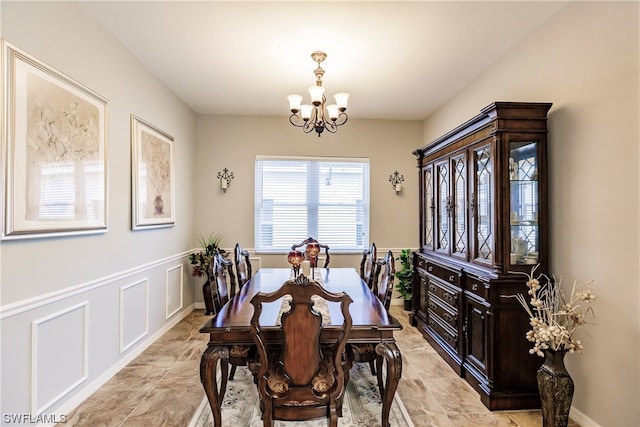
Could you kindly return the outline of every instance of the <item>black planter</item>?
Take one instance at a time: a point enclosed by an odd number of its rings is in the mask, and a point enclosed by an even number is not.
[[[404,302],[404,310],[407,311],[412,311],[413,307],[412,303],[412,299],[405,299]]]
[[[545,350],[545,361],[539,369],[537,373],[537,381],[541,400],[543,420],[543,427],[567,427],[569,419],[569,413],[574,392],[574,384],[572,379],[566,369],[564,364],[564,360],[567,350],[556,351],[550,350]]]
[[[213,315],[215,311],[213,300],[211,284],[211,280],[208,276],[207,279],[202,288],[205,305],[205,315]]]

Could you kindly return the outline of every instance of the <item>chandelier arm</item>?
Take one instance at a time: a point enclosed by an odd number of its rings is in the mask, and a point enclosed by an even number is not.
[[[303,127],[305,126],[307,122],[302,122],[304,123],[298,124],[298,123],[301,119],[299,115],[295,113],[290,115],[289,120],[292,125],[296,127]]]
[[[337,127],[331,122],[325,122],[324,125],[325,130],[330,133],[336,133],[337,129]]]
[[[345,112],[341,112],[336,121],[334,122],[335,126],[341,126],[345,124],[348,120],[348,116]]]
[[[309,121],[307,121],[303,128],[303,132],[305,133],[309,133],[315,130],[315,122]]]

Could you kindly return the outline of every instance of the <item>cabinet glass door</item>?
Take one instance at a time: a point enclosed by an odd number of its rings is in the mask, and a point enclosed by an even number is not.
[[[491,147],[492,146],[488,145],[474,150],[475,174],[475,187],[471,202],[475,222],[474,259],[489,263],[493,261],[494,247],[494,232],[493,228],[494,220],[494,206],[495,202],[492,190],[493,186],[493,163]]]
[[[453,189],[454,193],[452,197],[454,202],[453,207],[453,239],[452,254],[462,257],[466,259],[467,255],[467,206],[466,198],[467,190],[467,180],[466,155],[460,155],[452,159],[453,183]]]
[[[424,199],[425,207],[424,205],[423,212],[424,217],[423,219],[424,227],[422,239],[424,246],[433,251],[433,216],[435,208],[433,190],[433,181],[432,166],[428,165],[423,171]]]
[[[537,142],[510,142],[509,149],[508,169],[510,186],[510,235],[511,239],[510,264],[514,265],[537,264],[539,259],[539,227],[538,223],[539,203],[538,166]]]
[[[450,244],[449,246],[450,238],[449,217],[451,209],[451,201],[449,191],[449,184],[450,174],[448,161],[437,163],[436,168],[437,190],[437,211],[436,215],[437,225],[437,232],[436,249],[444,252],[448,255]]]

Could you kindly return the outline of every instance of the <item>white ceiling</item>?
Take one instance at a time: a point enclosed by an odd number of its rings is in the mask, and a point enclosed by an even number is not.
[[[307,88],[313,84],[316,64],[310,57],[311,51],[324,50],[328,56],[323,65],[325,75],[323,80],[328,99],[338,92],[351,93],[348,112],[351,118],[423,120],[449,98],[462,89],[567,3],[551,1],[378,1],[372,2],[246,1],[79,1],[81,7],[127,48],[155,75],[196,112],[206,114],[278,116],[288,115],[287,94],[297,93],[309,100]]]

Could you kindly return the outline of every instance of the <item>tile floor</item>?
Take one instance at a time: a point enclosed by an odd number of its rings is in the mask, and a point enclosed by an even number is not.
[[[196,310],[158,340],[86,400],[69,415],[67,422],[59,427],[78,426],[177,427],[187,425],[205,395],[199,380],[199,365],[200,357],[205,348],[208,336],[198,333],[199,327],[209,319],[202,310]],[[404,330],[396,334],[396,339],[403,356],[403,375],[397,390],[416,427],[542,427],[541,411],[489,411],[482,405],[476,392],[463,380],[457,376],[429,345],[418,331],[409,325],[407,313],[399,306],[393,305],[390,312],[404,325]],[[579,427],[576,423],[570,422],[569,427]]]

